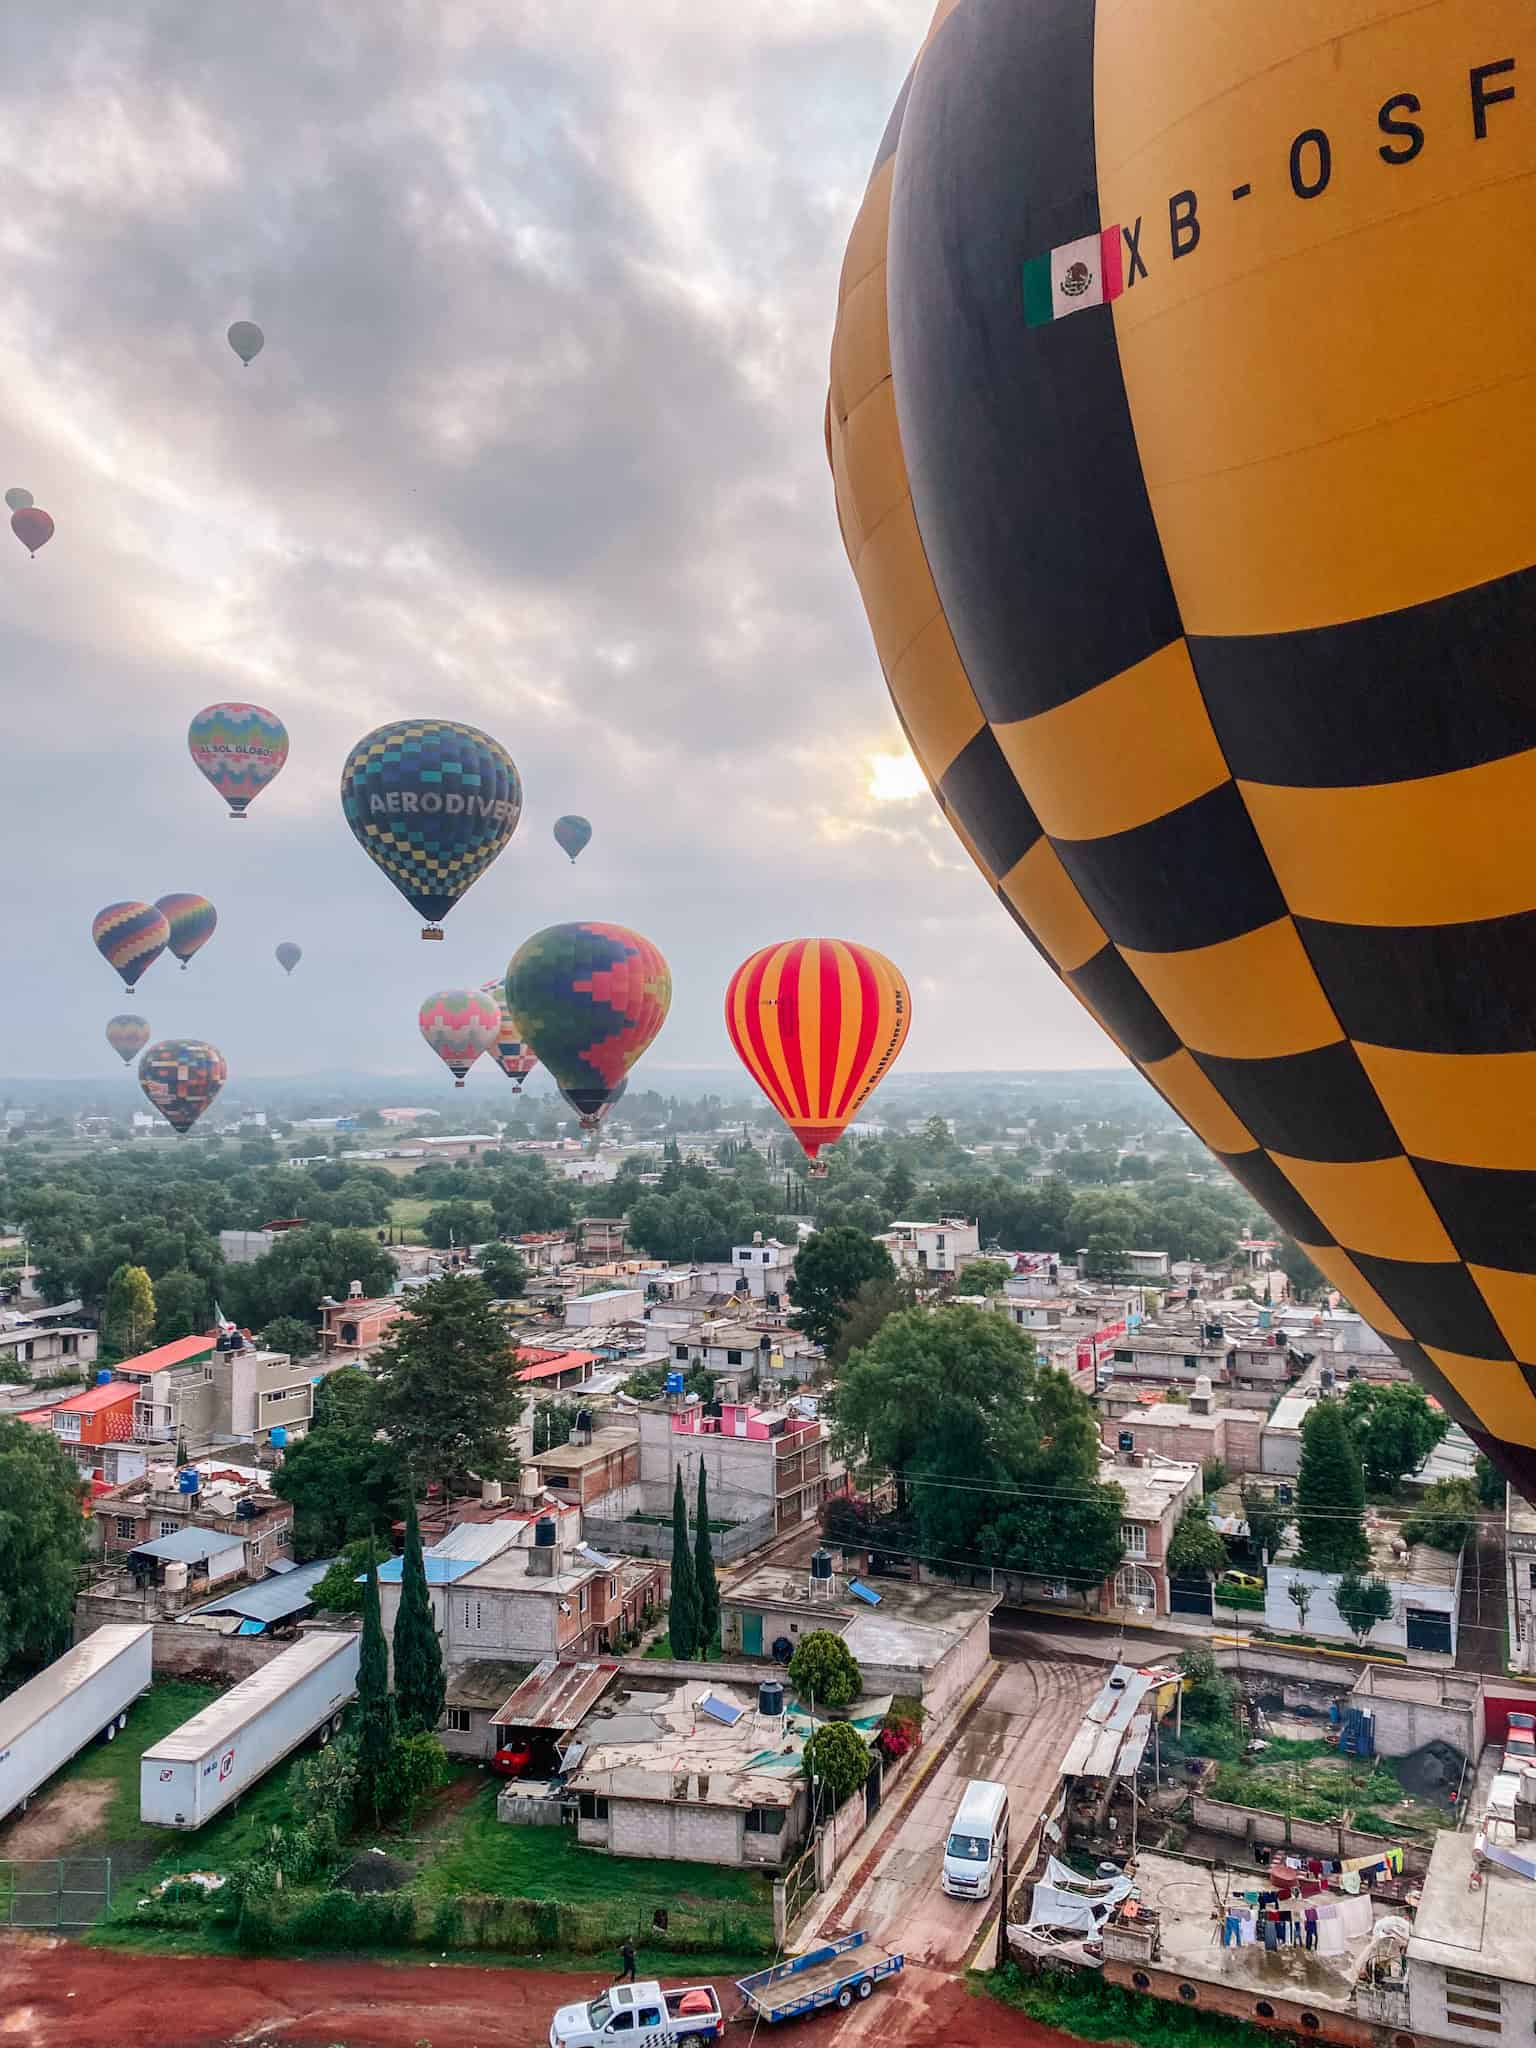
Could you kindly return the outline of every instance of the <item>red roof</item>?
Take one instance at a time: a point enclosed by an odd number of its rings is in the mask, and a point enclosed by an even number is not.
[[[18,1413],[12,1419],[45,1429],[51,1427],[52,1408],[45,1408]]]
[[[565,1372],[592,1366],[596,1361],[595,1354],[577,1350],[561,1350],[538,1346],[520,1346],[516,1352],[522,1367],[517,1376],[521,1384],[556,1377]]]
[[[59,1403],[51,1412],[84,1414],[98,1412],[104,1409],[134,1401],[138,1398],[141,1390],[132,1383],[110,1382],[91,1387]]]
[[[170,1342],[123,1362],[116,1370],[138,1374],[148,1374],[193,1360],[214,1349],[216,1334],[201,1336],[191,1336]]]

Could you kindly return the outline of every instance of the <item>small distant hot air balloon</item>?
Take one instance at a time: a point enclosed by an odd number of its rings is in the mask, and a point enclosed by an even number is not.
[[[220,1093],[227,1075],[226,1061],[217,1049],[203,1041],[161,1040],[144,1052],[139,1064],[140,1086],[150,1102],[179,1133],[185,1134]]]
[[[812,1176],[823,1177],[828,1167],[816,1159],[821,1146],[834,1144],[901,1051],[910,1023],[910,995],[903,976],[884,956],[867,947],[842,940],[799,939],[761,948],[735,971],[724,1001],[727,1028],[737,1054],[789,1127],[812,1163]]]
[[[296,943],[284,941],[278,944],[275,949],[275,957],[286,975],[290,975],[302,957],[302,950]]]
[[[197,894],[177,892],[158,898],[155,905],[165,916],[170,927],[169,949],[180,962],[184,971],[189,961],[212,936],[217,924],[217,910],[206,897]]]
[[[132,899],[105,906],[92,921],[92,938],[99,952],[124,979],[125,990],[132,994],[138,979],[171,943],[171,927],[164,913],[156,905]]]
[[[108,1043],[126,1064],[131,1063],[148,1042],[151,1028],[143,1017],[129,1013],[121,1013],[109,1019],[105,1032]]]
[[[501,1028],[501,1005],[478,990],[450,989],[437,992],[422,1003],[418,1019],[422,1035],[455,1076],[455,1085],[463,1088],[465,1075],[480,1056],[494,1046]]]
[[[398,721],[378,728],[356,743],[342,769],[341,794],[346,821],[365,852],[427,923],[421,937],[441,940],[440,921],[508,844],[520,817],[522,793],[517,769],[506,749],[478,729],[450,721],[424,718]]]
[[[289,735],[278,716],[256,704],[231,701],[209,705],[193,717],[188,732],[188,748],[195,765],[228,804],[232,818],[242,820],[250,803],[279,774],[289,755]]]
[[[55,530],[53,518],[45,511],[30,504],[13,512],[10,523],[13,531],[32,556],[51,539]]]
[[[242,363],[246,368],[264,346],[264,335],[262,330],[254,321],[241,319],[231,324],[227,331],[227,341]]]
[[[568,814],[557,819],[553,828],[553,835],[557,843],[573,863],[592,838],[592,827],[588,820],[576,814]]]
[[[617,1096],[630,1069],[653,1041],[666,1020],[671,998],[671,977],[666,961],[652,942],[623,927],[597,923],[571,923],[547,928],[526,941],[508,966],[506,1004],[517,1032],[548,1070],[569,1105],[580,1114],[584,1128],[595,1129]]]
[[[520,1038],[506,1008],[504,978],[482,984],[481,993],[488,995],[496,1002],[502,1016],[496,1042],[492,1049],[493,1055],[501,1069],[513,1082],[514,1093],[521,1094],[525,1079],[539,1063],[537,1057]]]
[[[4,492],[5,505],[12,511],[17,511],[31,508],[34,504],[33,493],[22,487],[13,487]]]

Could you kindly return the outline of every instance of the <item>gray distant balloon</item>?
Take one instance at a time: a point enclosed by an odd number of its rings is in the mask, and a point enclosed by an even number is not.
[[[302,949],[294,942],[281,942],[275,949],[275,957],[286,974],[290,974],[302,958]]]
[[[4,501],[9,510],[16,511],[31,508],[35,502],[32,492],[22,487],[13,487],[5,491]]]
[[[229,327],[227,334],[228,343],[246,367],[264,347],[264,334],[257,324],[248,320],[238,320]]]

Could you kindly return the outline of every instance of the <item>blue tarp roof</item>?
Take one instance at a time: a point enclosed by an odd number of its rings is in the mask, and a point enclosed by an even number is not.
[[[266,1579],[252,1586],[235,1588],[191,1611],[198,1614],[213,1613],[238,1614],[255,1626],[238,1633],[257,1632],[263,1627],[299,1612],[311,1603],[313,1588],[335,1559],[325,1559],[297,1567],[282,1575]]]
[[[479,1568],[486,1561],[482,1558],[442,1558],[428,1553],[423,1558],[428,1585],[450,1584]],[[397,1584],[401,1582],[403,1570],[403,1558],[391,1557],[378,1567],[378,1579],[381,1584]],[[358,1583],[362,1583],[366,1575],[359,1575]]]

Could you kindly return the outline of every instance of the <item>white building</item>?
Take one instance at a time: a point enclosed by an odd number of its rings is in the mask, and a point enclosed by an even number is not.
[[[573,1329],[585,1329],[642,1320],[645,1304],[643,1291],[638,1288],[612,1287],[590,1294],[574,1297],[566,1303],[563,1313],[566,1327]]]
[[[896,1221],[876,1239],[884,1245],[899,1270],[911,1276],[952,1275],[959,1272],[966,1262],[980,1256],[978,1224],[973,1220],[946,1217],[936,1222]]]
[[[1528,2041],[1536,2027],[1536,1946],[1531,1937],[1536,1882],[1476,1855],[1473,1832],[1442,1830],[1436,1837],[1407,1953],[1409,2024],[1415,2037],[1488,2046],[1490,2040]]]
[[[1393,1603],[1389,1615],[1370,1630],[1365,1640],[1366,1648],[1390,1648],[1455,1658],[1463,1558],[1420,1543],[1407,1548],[1396,1542],[1392,1524],[1367,1529],[1373,1540],[1371,1561],[1366,1575],[1382,1578],[1390,1588]],[[1304,1568],[1283,1555],[1271,1564],[1267,1576],[1264,1624],[1278,1633],[1299,1633],[1351,1643],[1358,1641],[1335,1604],[1340,1575]],[[1292,1595],[1293,1586],[1304,1593],[1304,1609]]]
[[[781,1302],[787,1297],[797,1247],[755,1232],[750,1245],[733,1246],[731,1262],[738,1281],[744,1276],[750,1293],[760,1301],[774,1296]]]

